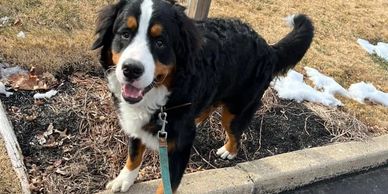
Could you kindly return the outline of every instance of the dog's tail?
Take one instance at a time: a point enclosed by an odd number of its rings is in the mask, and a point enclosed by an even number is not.
[[[309,48],[313,38],[314,34],[314,28],[312,22],[306,15],[301,14],[299,15],[294,15],[286,17],[288,24],[294,29],[277,43],[272,46],[278,58],[278,62],[275,68],[275,74],[282,74],[286,73],[289,69],[293,68],[302,58]]]

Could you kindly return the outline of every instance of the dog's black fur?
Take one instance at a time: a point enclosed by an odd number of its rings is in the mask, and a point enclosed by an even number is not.
[[[194,21],[185,16],[183,7],[172,1],[167,2],[154,0],[157,12],[163,17],[157,17],[167,31],[166,38],[169,47],[168,51],[161,53],[151,49],[157,59],[165,64],[174,65],[175,69],[169,89],[171,93],[165,107],[172,107],[187,103],[193,104],[168,111],[168,123],[167,127],[168,141],[174,144],[174,149],[170,150],[169,154],[171,181],[173,189],[177,189],[189,159],[190,153],[195,136],[196,126],[195,119],[209,107],[221,105],[233,115],[233,120],[230,121],[230,129],[237,141],[237,147],[239,138],[260,105],[260,100],[274,77],[294,67],[302,58],[308,49],[312,41],[314,28],[311,21],[304,15],[298,15],[294,17],[294,29],[276,44],[270,45],[248,25],[236,19],[209,19],[202,21]],[[97,29],[98,38],[92,48],[102,47],[100,58],[104,69],[109,69],[113,66],[111,49],[115,50],[115,29],[123,18],[118,17],[121,12],[130,10],[136,11],[140,8],[132,2],[122,0],[116,4],[107,7],[100,14]],[[155,126],[148,132],[156,134],[159,128],[157,124],[157,111],[149,124]],[[137,139],[132,139],[133,147],[141,143]],[[136,149],[131,149],[130,153],[136,156]]]

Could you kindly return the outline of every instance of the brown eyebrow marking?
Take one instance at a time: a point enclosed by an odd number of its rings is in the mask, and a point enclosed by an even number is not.
[[[128,28],[131,28],[129,29],[135,30],[137,28],[138,24],[136,18],[134,16],[130,16],[129,18],[128,16],[127,23]]]
[[[163,30],[163,26],[159,24],[155,24],[151,27],[150,31],[150,35],[153,37],[157,37],[161,35]]]

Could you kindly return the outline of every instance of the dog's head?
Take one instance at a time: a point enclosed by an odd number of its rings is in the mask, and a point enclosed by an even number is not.
[[[164,86],[169,87],[171,81],[175,70],[193,54],[199,46],[199,35],[192,20],[185,15],[183,7],[177,4],[172,0],[122,0],[115,4],[110,5],[101,10],[98,18],[96,31],[97,37],[91,49],[96,49],[101,47],[100,62],[106,70],[114,70],[116,80],[121,88],[121,94],[124,100],[131,104],[137,103],[141,101],[148,91],[154,87]]]

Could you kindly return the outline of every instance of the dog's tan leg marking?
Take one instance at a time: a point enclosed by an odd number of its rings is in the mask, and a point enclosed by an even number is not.
[[[227,107],[223,106],[222,114],[221,115],[222,117],[221,122],[226,134],[227,138],[227,143],[222,147],[217,150],[217,155],[224,159],[232,159],[236,157],[238,150],[238,142],[231,129],[231,123],[235,117],[235,115],[231,113]]]
[[[145,150],[145,146],[146,145],[142,144],[137,148],[136,154],[137,153],[134,157],[132,157],[128,154],[125,166],[123,168],[115,179],[109,182],[105,188],[110,189],[115,192],[126,192],[133,184],[137,177],[142,161],[143,155]]]
[[[211,106],[204,111],[195,119],[195,123],[197,127],[203,123],[215,110],[216,108],[215,106]]]
[[[132,157],[128,154],[126,162],[126,165],[125,165],[129,170],[133,170],[139,167],[140,167],[141,163],[142,163],[143,155],[145,151],[145,146],[146,145],[142,144],[138,147],[137,153],[135,157]]]

